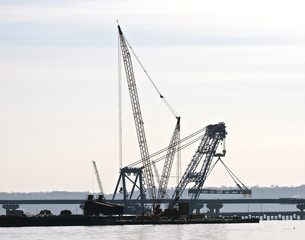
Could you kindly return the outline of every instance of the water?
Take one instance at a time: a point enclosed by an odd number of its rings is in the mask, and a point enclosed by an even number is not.
[[[93,240],[97,239],[101,240],[108,239],[141,240],[162,239],[173,240],[171,239],[180,240],[190,239],[199,240],[235,240],[239,239],[256,240],[270,240],[286,240],[290,239],[297,240],[304,240],[305,232],[305,221],[262,221],[257,224],[225,224],[181,225],[159,225],[115,226],[76,227],[35,227],[13,228],[0,228],[0,240],[9,240],[13,239],[20,240],[67,240],[88,239]]]

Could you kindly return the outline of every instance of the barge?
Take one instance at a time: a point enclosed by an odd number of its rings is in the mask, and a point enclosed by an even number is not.
[[[54,215],[48,210],[42,210],[38,215],[26,216],[21,210],[7,211],[8,215],[0,216],[0,227],[31,227],[54,226],[95,226],[118,225],[138,225],[159,224],[157,225],[166,224],[214,224],[237,223],[259,223],[259,218],[244,219],[239,217],[231,217],[223,218],[211,217],[207,218],[202,214],[188,214],[188,211],[184,211],[182,209],[168,209],[160,214],[143,215],[145,214],[137,215],[133,215],[123,214],[125,208],[121,205],[115,204],[107,202],[103,196],[99,196],[96,200],[92,195],[89,195],[83,206],[84,215],[74,215],[68,210],[61,211],[60,215]]]
[[[0,216],[0,227],[29,227],[62,226],[96,226],[119,225],[145,225],[152,224],[156,225],[173,224],[217,224],[240,223],[258,223],[260,219],[254,218],[249,219],[235,218],[201,218],[179,219],[158,219],[153,217],[149,218],[145,217],[129,216],[95,216],[73,215],[68,216],[54,215],[49,216]]]

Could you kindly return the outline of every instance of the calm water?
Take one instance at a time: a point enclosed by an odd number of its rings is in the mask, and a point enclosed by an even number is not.
[[[241,239],[250,240],[279,240],[283,239],[301,240],[305,240],[305,221],[263,221],[258,224],[222,224],[200,225],[166,225],[124,226],[109,226],[87,227],[42,227],[20,228],[0,228],[0,240],[14,239],[25,240],[61,240],[88,239],[92,240],[99,239],[122,239],[126,240],[165,239],[169,240],[173,239],[178,240],[186,239],[203,240],[237,240]]]

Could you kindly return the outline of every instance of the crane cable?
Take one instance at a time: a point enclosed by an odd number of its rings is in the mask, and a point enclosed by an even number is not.
[[[137,56],[133,49],[124,35],[125,40],[128,46],[135,57],[137,61],[146,75],[157,92],[158,92],[159,96],[163,101],[167,107],[177,119],[179,117],[179,115],[175,110],[165,98],[163,94],[161,94],[161,93],[152,79]]]
[[[228,173],[232,179],[238,187],[238,188],[242,190],[242,186],[241,188],[240,183],[244,188],[248,190],[248,186],[247,188],[241,181],[231,170],[222,160],[220,157],[219,157],[215,163],[213,164],[208,173],[207,176],[207,178],[215,167],[218,162],[221,162],[223,165],[225,169]]]
[[[121,65],[121,56],[120,39],[118,34],[118,114],[119,136],[119,169],[121,169],[123,164],[123,143],[122,122],[122,79],[121,74],[122,76]]]
[[[203,136],[204,135],[199,133],[201,133],[207,128],[205,127],[193,133],[182,139],[179,142],[175,143],[179,146],[178,147],[175,151],[179,151],[187,147],[201,139]],[[168,147],[166,147],[154,153],[149,156],[150,158],[151,159],[156,156],[166,151],[167,151]],[[139,160],[135,162],[128,165],[127,167],[133,167],[141,163],[143,161]],[[154,160],[155,163],[160,161],[166,158],[166,155],[164,155]],[[190,142],[186,142],[185,144],[180,146],[180,144],[190,139],[193,138]],[[194,138],[198,134],[200,134],[200,135]]]
[[[229,168],[220,158],[221,163],[222,163],[229,174],[235,182],[240,189],[242,189],[240,185],[240,184],[245,188],[248,190],[248,189],[241,181]]]
[[[186,147],[199,140],[203,135],[200,135],[200,136],[195,139],[194,138],[191,142],[184,144],[186,145],[183,145],[178,148],[177,147],[177,151]],[[154,157],[166,151],[167,151],[168,147],[164,148],[150,155],[150,158]],[[189,139],[197,134],[198,134],[199,130],[198,133],[197,131],[195,135],[195,133],[179,141],[177,144],[181,144],[180,143],[185,141]],[[141,163],[141,160],[139,160],[135,162],[127,166],[127,167],[131,167],[137,165]],[[160,158],[164,159],[165,158],[165,154],[163,157]],[[158,162],[161,160],[156,161],[154,162]]]

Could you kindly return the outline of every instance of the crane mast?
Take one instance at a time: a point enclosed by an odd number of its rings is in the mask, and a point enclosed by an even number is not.
[[[174,200],[169,206],[171,209],[175,205],[180,198],[183,192],[188,184],[193,182],[194,184],[191,188],[191,199],[199,199],[200,192],[207,177],[213,158],[216,153],[217,148],[220,142],[224,140],[227,133],[225,129],[226,127],[223,122],[213,125],[208,125],[199,145],[191,161],[183,175],[172,197]],[[225,150],[223,150],[223,155],[225,154]],[[200,162],[203,164],[200,167]]]
[[[146,138],[144,128],[144,124],[141,111],[137,90],[133,68],[130,54],[125,38],[121,29],[118,24],[118,29],[120,41],[121,51],[123,59],[127,81],[134,119],[138,141],[142,162],[144,169],[143,180],[147,187],[148,192],[151,199],[156,199],[155,186],[154,182],[154,178],[151,166],[150,160]]]
[[[180,117],[177,117],[177,121],[176,126],[169,145],[167,152],[166,157],[163,168],[161,177],[159,183],[158,194],[158,198],[160,199],[165,197],[171,170],[174,158],[174,156],[177,150],[179,139],[180,141]]]

